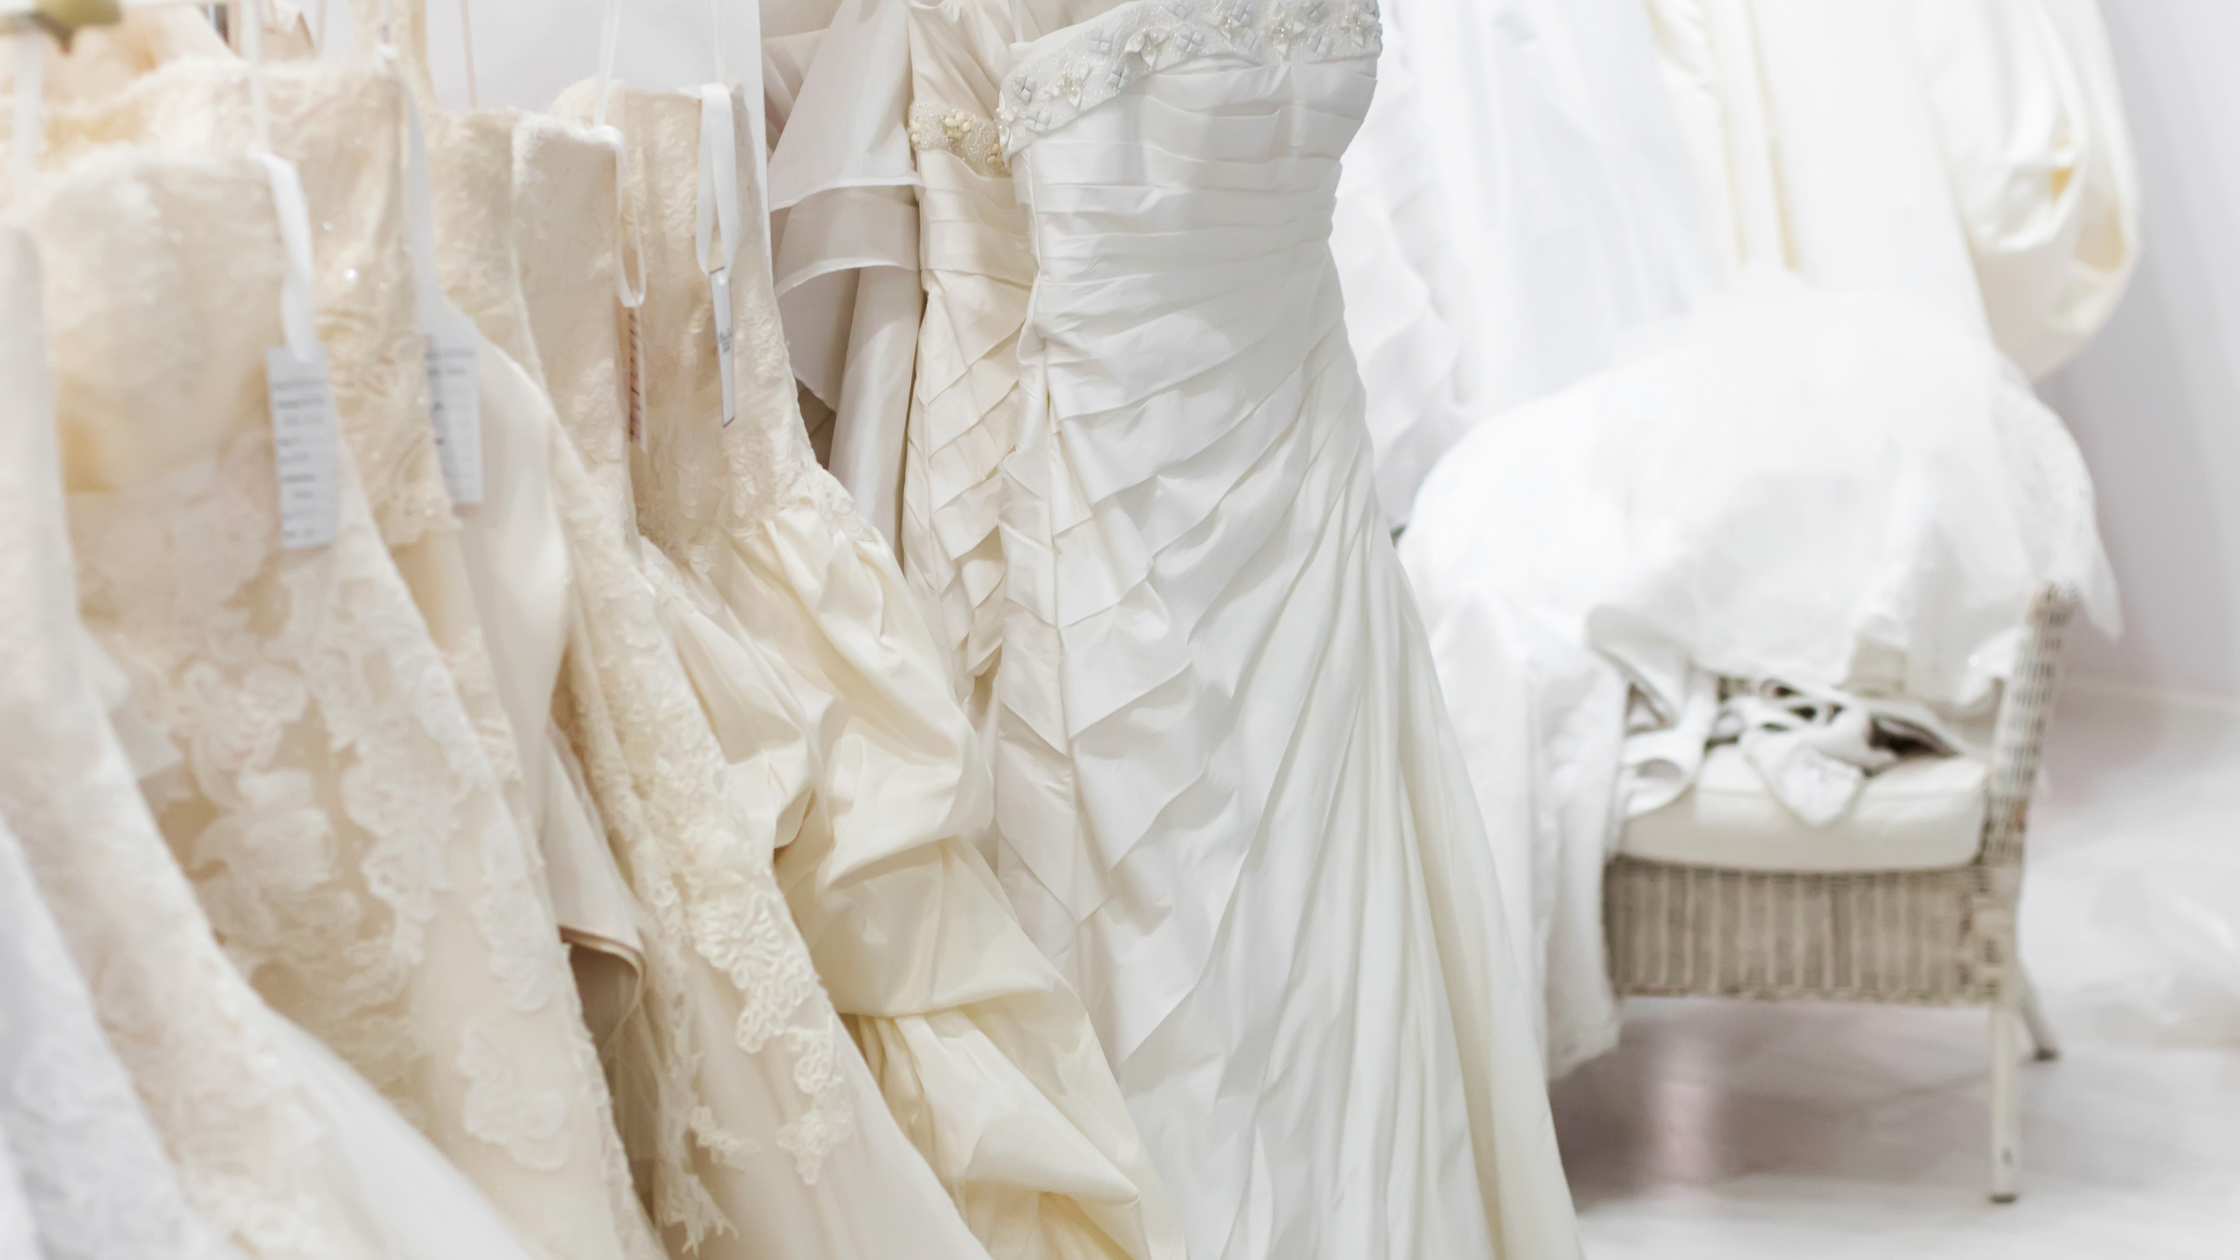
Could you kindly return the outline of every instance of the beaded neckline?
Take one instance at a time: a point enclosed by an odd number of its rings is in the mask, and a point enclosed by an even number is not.
[[[1014,154],[1037,136],[1053,130],[1119,94],[1146,75],[1201,56],[1229,53],[1260,61],[1328,61],[1375,55],[1381,51],[1381,27],[1375,0],[1133,0],[1074,27],[1030,55],[1004,79],[998,113],[1005,155]]]

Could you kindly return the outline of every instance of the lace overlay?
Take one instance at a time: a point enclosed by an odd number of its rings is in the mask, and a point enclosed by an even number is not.
[[[355,440],[341,454],[339,535],[324,549],[278,549],[271,430],[263,408],[262,349],[276,342],[278,241],[262,179],[248,163],[169,157],[141,177],[154,188],[114,187],[124,205],[93,207],[87,219],[130,227],[93,246],[66,226],[51,235],[77,252],[59,394],[73,457],[71,510],[86,621],[128,676],[143,716],[184,752],[185,764],[156,804],[165,836],[198,888],[223,945],[267,1000],[335,1050],[414,1122],[530,1237],[564,1260],[611,1260],[627,1230],[628,1188],[596,1160],[605,1103],[537,866],[496,767],[513,745],[494,691],[452,532],[427,532],[392,558],[355,477]],[[477,1038],[503,1050],[511,1088],[552,1098],[551,1106],[493,1105],[490,1080],[463,1074]],[[121,318],[114,293],[148,293],[148,321]],[[171,435],[167,449],[143,441],[149,431]]]
[[[676,253],[694,242],[700,103],[679,93],[618,92],[613,113],[634,147],[625,217],[643,243],[648,286],[640,327],[660,331],[639,342],[646,359],[648,425],[631,461],[640,529],[694,575],[714,571],[740,539],[786,511],[805,506],[845,536],[870,547],[887,546],[854,512],[851,498],[815,459],[799,415],[796,389],[768,271],[756,264],[735,268],[733,321],[739,422],[721,426],[715,384],[713,313],[703,284],[651,284],[653,276],[679,276],[697,265]],[[709,856],[734,851],[720,867],[694,872],[697,896],[687,907],[695,951],[732,980],[744,999],[734,1038],[751,1055],[776,1040],[792,1057],[791,1079],[810,1107],[783,1125],[776,1138],[805,1182],[815,1182],[824,1156],[852,1127],[836,1057],[840,1027],[776,880],[771,836],[750,829],[724,785],[725,760],[680,664],[668,702],[697,716],[692,782],[713,817],[729,817],[726,838],[710,837]],[[740,258],[759,257],[767,228],[757,198],[741,216]],[[708,423],[663,423],[678,415],[707,416]],[[647,557],[658,577],[662,557]]]
[[[85,666],[54,444],[56,428],[42,398],[21,407],[25,394],[45,388],[46,345],[25,327],[13,326],[0,338],[0,586],[10,597],[0,603],[0,803],[89,990],[107,1042],[128,1072],[195,1215],[236,1240],[256,1260],[316,1260],[383,1255],[321,1172],[320,1130],[270,1032],[263,1005],[221,953],[200,907],[150,817]],[[140,201],[127,187],[121,201],[105,201],[98,183],[52,189],[50,218],[75,228],[89,212],[130,214]],[[0,295],[36,295],[43,288],[27,240],[0,227]],[[78,232],[79,248],[123,249],[129,246]],[[55,322],[66,334],[72,323],[66,305]],[[1,918],[13,932],[22,920],[12,913]]]
[[[701,1060],[686,949],[729,980],[741,1003],[733,1028],[734,1043],[748,1054],[766,1053],[775,1039],[793,1058],[787,1075],[809,1104],[776,1137],[805,1180],[814,1181],[823,1153],[847,1131],[847,1101],[832,1061],[837,1025],[778,889],[767,841],[758,842],[724,789],[722,760],[635,561],[605,528],[606,515],[584,474],[577,470],[559,481],[586,606],[582,634],[571,648],[562,690],[562,716],[632,885],[659,929],[647,936],[649,1002],[663,1059],[658,1216],[695,1242],[723,1224],[723,1215],[692,1168],[688,1138],[730,1164],[762,1149],[756,1139],[725,1127],[713,1109],[697,1102],[692,1073]]]
[[[804,1178],[815,1179],[823,1154],[849,1130],[848,1102],[833,1060],[839,1027],[775,881],[769,837],[755,833],[726,789],[721,753],[673,646],[639,559],[622,375],[617,369],[623,314],[613,301],[618,241],[580,238],[581,223],[614,223],[616,161],[612,149],[582,132],[541,121],[526,129],[518,157],[523,264],[532,317],[567,437],[554,462],[554,489],[575,567],[580,613],[565,662],[555,714],[579,760],[618,859],[655,929],[645,933],[647,997],[643,1013],[653,1033],[651,1152],[653,1209],[692,1246],[730,1226],[697,1165],[696,1148],[722,1166],[741,1167],[775,1135]],[[727,1035],[738,1053],[789,1056],[775,1075],[796,1091],[774,1133],[742,1133],[705,1099],[698,1083],[703,1064],[723,1057],[703,1012],[736,1004]],[[721,507],[725,465],[718,461],[695,508],[711,515]],[[737,328],[741,337],[779,339],[774,319]],[[592,209],[548,218],[541,208],[560,205]],[[562,112],[574,101],[588,113],[588,92],[563,97]],[[639,97],[628,93],[615,103],[618,115]],[[701,982],[712,971],[727,994]]]
[[[1134,0],[1060,33],[1033,50],[1005,79],[998,115],[1006,154],[1015,154],[1032,139],[1117,96],[1144,75],[1201,57],[1225,53],[1257,61],[1328,61],[1376,55],[1381,51],[1380,22],[1374,0]]]
[[[981,175],[1002,176],[1010,173],[999,129],[995,121],[976,112],[925,101],[913,102],[909,112],[908,133],[914,150],[946,152],[959,158],[972,170]]]

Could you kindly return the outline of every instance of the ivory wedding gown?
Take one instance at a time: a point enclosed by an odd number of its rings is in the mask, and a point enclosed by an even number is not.
[[[1021,399],[1017,345],[1033,275],[1033,255],[994,121],[1002,71],[1009,63],[1013,31],[1010,6],[979,0],[908,4],[911,80],[908,130],[919,170],[920,256],[925,297],[903,465],[900,553],[910,588],[944,648],[958,698],[978,728],[986,729],[1000,644],[1006,568],[999,528],[1003,491],[1000,467],[1017,443]]]
[[[252,164],[154,158],[130,152],[91,160],[44,192],[32,220],[57,257],[45,287],[24,237],[0,228],[0,290],[12,303],[0,326],[0,538],[0,572],[11,598],[0,606],[0,639],[9,646],[0,680],[0,810],[16,834],[90,990],[108,1043],[129,1072],[192,1212],[231,1238],[251,1260],[536,1260],[537,1255],[438,1152],[333,1054],[267,1008],[226,958],[134,783],[135,768],[173,773],[155,736],[141,729],[130,761],[111,723],[138,724],[137,715],[111,712],[101,655],[78,622],[53,412],[46,401],[46,349],[30,299],[46,288],[57,311],[55,353],[66,438],[82,482],[88,460],[145,449],[138,426],[153,417],[170,423],[155,484],[213,485],[209,444],[227,438],[228,416],[201,400],[250,396],[275,320],[278,267],[258,259],[278,253],[264,172]],[[68,1137],[104,1143],[97,1179],[60,1152],[41,1157],[72,1203],[113,1207],[101,1227],[151,1239],[167,1225],[161,1202],[127,1162],[128,1145],[106,1150],[116,1129],[72,1108],[104,1106],[93,1053],[72,1054],[70,1089],[21,1095],[44,1117],[68,1117]],[[163,513],[134,536],[208,540],[271,529],[269,444],[261,415],[233,444],[266,453],[265,475],[199,512]],[[117,379],[117,346],[169,347],[146,372]],[[115,304],[122,276],[175,299],[161,306]],[[227,281],[204,288],[186,258],[224,256]],[[104,493],[85,489],[71,496],[75,521],[102,516]],[[215,205],[227,211],[187,234],[175,215],[207,216]],[[371,537],[361,498],[351,500],[355,528]]]
[[[1366,3],[1135,0],[1027,47],[1003,84],[1000,112],[1039,267],[1020,343],[1026,405],[1003,541],[1011,582],[996,700],[1032,807],[1000,816],[1005,881],[1029,928],[1084,995],[1158,1165],[1176,1191],[1193,1260],[1577,1256],[1576,1228],[1490,858],[1413,607],[1375,502],[1362,403],[1328,242],[1338,163],[1373,93],[1378,13]]]
[[[1171,1225],[1142,1148],[1080,1005],[1019,929],[983,861],[968,843],[990,811],[985,767],[886,543],[863,523],[836,482],[814,463],[796,407],[767,270],[760,264],[760,197],[743,154],[736,163],[742,234],[733,271],[739,419],[723,426],[710,290],[691,254],[704,166],[701,96],[619,90],[609,106],[633,153],[633,220],[643,233],[646,295],[636,330],[645,358],[641,447],[632,460],[648,567],[741,801],[778,845],[777,872],[835,1005],[850,1021],[890,1108],[982,1243],[1001,1257],[1173,1255]]]
[[[561,715],[645,920],[645,995],[620,1035],[613,1066],[632,1156],[647,1175],[657,1216],[673,1242],[719,1258],[903,1254],[970,1260],[986,1256],[891,1115],[826,995],[779,886],[771,851],[786,793],[754,772],[728,768],[659,610],[646,567],[668,574],[657,550],[639,540],[630,476],[634,425],[644,412],[633,359],[638,313],[617,303],[621,277],[638,275],[636,233],[622,233],[620,169],[643,162],[621,134],[541,119],[525,123],[517,148],[521,264],[532,324],[568,442],[554,468],[581,593],[563,681]],[[684,98],[686,117],[696,117],[697,98]]]
[[[282,552],[258,515],[224,518],[213,492],[245,501],[271,474],[251,439],[268,431],[261,392],[178,400],[167,443],[124,443],[112,417],[158,389],[148,372],[204,370],[129,342],[109,343],[135,370],[112,373],[77,423],[88,439],[71,465],[87,621],[130,676],[141,712],[188,754],[189,770],[164,784],[158,815],[230,954],[269,1000],[382,1090],[531,1237],[557,1257],[602,1260],[658,1254],[632,1190],[530,836],[515,737],[498,692],[448,494],[436,465],[404,224],[405,85],[392,67],[293,65],[268,69],[274,145],[304,159],[320,329],[330,345],[336,417],[379,535],[344,534],[330,549]],[[208,60],[169,63],[112,97],[59,109],[48,133],[54,161],[119,139],[203,153],[248,145],[256,134],[245,65]],[[197,188],[175,210],[187,224],[233,212]],[[174,281],[195,296],[226,281],[197,272]],[[173,471],[172,458],[200,460],[198,478]]]

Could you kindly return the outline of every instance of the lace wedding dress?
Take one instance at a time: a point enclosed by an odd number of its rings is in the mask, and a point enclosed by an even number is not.
[[[0,604],[0,812],[17,837],[90,992],[104,1031],[152,1120],[191,1211],[258,1260],[534,1260],[530,1250],[447,1161],[331,1053],[269,1010],[230,963],[143,801],[96,668],[103,659],[78,622],[54,421],[45,393],[45,350],[33,311],[14,306],[0,322],[0,539],[0,575],[11,598]],[[181,239],[241,261],[277,251],[269,217],[251,214],[267,184],[257,167],[124,154],[92,161],[44,193],[36,223],[58,260],[50,280],[65,428],[73,454],[89,459],[118,450],[117,429],[89,423],[88,410],[139,422],[148,409],[127,404],[149,378],[113,379],[117,346],[172,348],[147,370],[163,383],[145,398],[233,396],[223,375],[202,376],[203,352],[257,359],[273,321],[243,321],[242,290],[271,308],[277,267],[258,268],[208,290],[177,264]],[[72,1202],[113,1205],[136,1190],[124,1146],[92,1177],[73,1177],[64,1192]],[[0,294],[34,296],[43,288],[27,240],[0,228]],[[233,209],[221,230],[187,235],[168,212],[207,196]],[[161,1205],[142,1188],[144,1216],[103,1216],[120,1243],[163,1228]],[[50,1117],[105,1096],[82,1080],[60,1094],[41,1091],[32,1109]],[[161,307],[115,305],[113,284],[125,273],[176,299]],[[111,1129],[87,1114],[68,1117],[72,1140],[106,1152]],[[213,513],[191,539],[218,537],[254,518],[250,510]],[[210,464],[190,457],[182,474],[192,483]],[[65,1175],[74,1161],[55,1159],[45,1175]],[[166,432],[208,442],[209,428]],[[156,519],[156,534],[191,522]]]
[[[785,803],[728,767],[685,672],[644,567],[661,559],[638,539],[631,494],[632,429],[642,413],[635,355],[637,312],[617,303],[622,277],[637,278],[635,235],[621,232],[619,172],[644,160],[617,132],[540,119],[525,123],[517,145],[519,246],[532,326],[569,441],[555,469],[581,595],[563,678],[561,715],[645,921],[645,992],[612,1058],[624,1131],[671,1242],[713,1257],[904,1255],[986,1257],[893,1121],[824,991],[772,868],[773,810]]]
[[[1149,1165],[1080,1006],[1014,922],[990,873],[967,840],[984,826],[990,809],[985,767],[888,548],[855,514],[843,490],[813,461],[794,402],[767,273],[759,263],[759,191],[742,182],[735,294],[738,420],[724,426],[710,289],[692,255],[704,102],[696,96],[623,91],[609,108],[632,145],[634,220],[643,233],[646,297],[637,332],[645,360],[641,447],[633,455],[640,518],[665,612],[742,802],[779,846],[776,871],[834,1003],[850,1022],[886,1098],[876,1123],[898,1119],[980,1240],[1002,1257],[1174,1255],[1175,1242]]]
[[[557,926],[571,946],[579,987],[602,990],[583,994],[594,1037],[605,1043],[642,965],[634,907],[552,711],[561,663],[570,631],[574,576],[560,516],[553,464],[566,441],[545,386],[527,311],[515,243],[514,134],[519,115],[508,111],[447,112],[438,107],[427,60],[425,3],[404,1],[355,9],[360,41],[376,43],[386,19],[399,42],[384,53],[397,59],[425,122],[424,158],[409,156],[405,203],[418,282],[433,272],[445,297],[476,326],[483,500],[461,520],[460,545],[485,635],[505,650],[492,654],[496,689],[519,743],[529,822],[538,839]]]
[[[192,1214],[176,1173],[122,1063],[106,1040],[92,997],[7,818],[31,804],[11,782],[0,800],[0,1090],[0,1254],[67,1260],[221,1260],[234,1254],[213,1228]],[[29,671],[44,663],[41,647],[68,643],[76,628],[66,557],[55,549],[62,529],[39,268],[31,242],[14,226],[0,226],[0,470],[0,545],[7,553],[0,565],[13,606],[0,614],[0,639],[11,662],[1,677],[7,710],[38,701]]]
[[[320,331],[330,349],[336,417],[377,534],[346,530],[331,548],[282,552],[270,530],[270,427],[257,381],[209,400],[160,382],[157,371],[233,384],[240,348],[191,360],[156,354],[157,336],[122,341],[113,309],[92,308],[85,335],[125,362],[77,417],[85,454],[71,463],[86,620],[129,675],[142,713],[187,753],[191,769],[163,785],[158,815],[230,955],[272,1004],[329,1045],[392,1100],[532,1238],[563,1260],[658,1255],[633,1194],[525,820],[514,736],[496,688],[448,495],[436,466],[401,205],[405,86],[392,69],[295,65],[267,70],[275,147],[304,161]],[[186,60],[164,66],[110,98],[58,110],[49,131],[52,160],[120,139],[200,154],[249,144],[256,133],[246,66]],[[175,285],[174,305],[215,302],[267,278],[252,265],[238,277],[168,258],[149,279]],[[169,209],[189,240],[238,211],[217,186],[183,189]],[[164,442],[125,441],[119,416],[169,398]],[[233,248],[269,257],[269,236]],[[194,257],[235,261],[213,245]]]
[[[1576,1257],[1576,1230],[1491,861],[1424,638],[1372,490],[1369,443],[1328,240],[1338,166],[1373,92],[1379,21],[1373,6],[1325,1],[1137,0],[1027,47],[1004,83],[999,117],[1039,263],[1020,349],[1027,408],[1010,469],[1021,499],[1006,523],[1010,610],[996,689],[1004,729],[1037,740],[1053,800],[1001,818],[1005,881],[1024,920],[1083,993],[1156,1161],[1178,1195],[1193,1258]]]

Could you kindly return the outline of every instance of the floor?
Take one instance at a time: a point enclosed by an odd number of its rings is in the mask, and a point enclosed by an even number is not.
[[[2240,1258],[2240,708],[2072,686],[2055,726],[2046,794],[2035,813],[2023,916],[2024,950],[2064,1043],[2060,1060],[2026,1067],[2022,1200],[2003,1207],[1987,1203],[1985,1017],[1975,1012],[1678,1000],[1633,1000],[1622,1046],[1556,1086],[1556,1115],[1591,1260],[1913,1257],[2165,1260]]]

